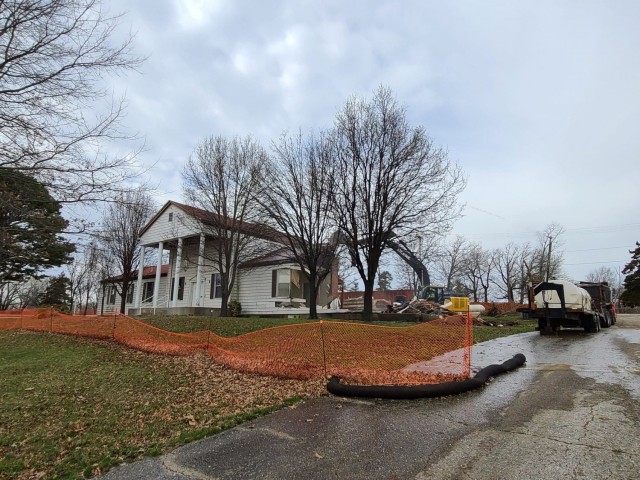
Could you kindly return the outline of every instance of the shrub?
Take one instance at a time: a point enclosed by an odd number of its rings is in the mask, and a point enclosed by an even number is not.
[[[491,305],[485,310],[484,315],[491,317],[496,317],[500,315],[500,311],[498,307],[495,303],[491,303]]]
[[[236,317],[240,316],[242,309],[240,302],[236,300],[230,300],[227,305],[227,311],[229,316],[232,317]]]

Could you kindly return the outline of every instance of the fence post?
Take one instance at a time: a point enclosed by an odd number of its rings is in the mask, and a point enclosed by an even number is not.
[[[206,344],[205,347],[205,352],[209,353],[208,352],[210,342],[210,338],[211,332],[213,315],[211,315],[209,319],[208,331]]]
[[[327,369],[326,352],[324,334],[323,326],[323,322],[324,321],[320,320],[320,327],[321,339],[323,356],[324,376],[326,380],[327,374]]]
[[[50,307],[50,333],[53,333],[52,318],[53,320],[53,309],[54,308]]]
[[[473,333],[473,322],[471,314],[469,308],[466,315],[465,330],[465,340],[464,359],[464,363],[465,373],[468,378],[471,372],[471,361],[472,345],[473,341],[472,337]]]
[[[114,312],[113,319],[112,337],[113,340],[115,340],[115,337],[116,321],[117,318]]]

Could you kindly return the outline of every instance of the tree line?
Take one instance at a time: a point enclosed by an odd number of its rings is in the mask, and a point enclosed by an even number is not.
[[[381,87],[369,98],[353,95],[336,114],[332,125],[320,132],[284,134],[266,148],[249,136],[228,138],[217,135],[201,140],[182,170],[184,197],[190,204],[211,213],[202,230],[219,240],[213,261],[221,274],[223,315],[241,263],[265,246],[252,240],[279,232],[293,259],[308,273],[311,292],[311,317],[316,316],[316,294],[336,257],[343,256],[356,271],[365,289],[365,318],[372,313],[372,294],[381,259],[395,238],[413,245],[449,288],[466,288],[473,297],[487,299],[492,288],[509,301],[521,299],[525,285],[561,271],[561,259],[544,255],[547,240],[557,237],[558,230],[546,231],[535,244],[509,244],[492,252],[460,237],[443,250],[439,239],[450,231],[461,210],[457,200],[466,183],[461,168],[431,139],[423,127],[409,124],[405,107],[399,103],[389,88]],[[136,68],[144,59],[133,53],[133,36],[114,43],[114,34],[122,17],[110,14],[100,0],[16,0],[0,3],[0,144],[0,308],[25,302],[47,270],[67,264],[66,280],[46,286],[53,293],[66,281],[70,302],[88,304],[99,279],[122,275],[119,287],[123,300],[140,262],[139,231],[157,208],[147,187],[131,187],[140,180],[135,160],[139,145],[119,156],[107,144],[137,139],[120,125],[125,101],[109,94],[107,78]],[[70,216],[74,205],[91,206],[104,204],[102,220],[83,244],[69,240],[69,233],[87,232],[91,225],[82,215]],[[262,228],[248,234],[247,224]],[[627,266],[629,275],[635,273],[633,261]]]

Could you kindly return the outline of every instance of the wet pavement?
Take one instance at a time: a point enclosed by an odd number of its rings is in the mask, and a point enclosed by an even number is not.
[[[593,335],[577,331],[563,331],[554,337],[530,333],[507,337],[475,346],[472,359],[474,369],[505,361],[517,353],[524,353],[528,361],[524,367],[496,378],[482,389],[454,397],[405,401],[345,399],[331,396],[321,397],[261,418],[217,435],[182,447],[166,455],[116,468],[102,478],[109,479],[272,479],[305,478],[458,479],[587,478],[636,479],[640,470],[640,316],[620,315],[618,325]]]

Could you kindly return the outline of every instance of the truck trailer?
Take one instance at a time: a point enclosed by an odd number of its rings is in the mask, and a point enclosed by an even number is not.
[[[570,328],[582,328],[587,332],[595,333],[616,323],[615,309],[611,296],[611,290],[606,282],[597,283],[587,282],[581,282],[577,284],[562,280],[553,280],[542,282],[529,290],[529,307],[521,310],[528,313],[530,318],[537,318],[539,330],[542,335],[554,333],[561,327]]]

